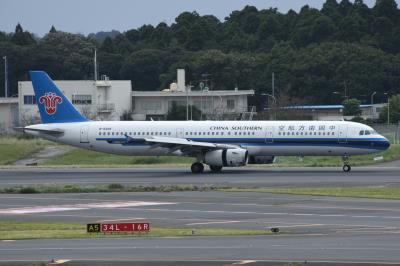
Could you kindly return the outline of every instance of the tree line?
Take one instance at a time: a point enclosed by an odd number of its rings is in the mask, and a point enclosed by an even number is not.
[[[251,104],[264,108],[266,97],[256,97],[264,93],[271,93],[271,72],[275,73],[276,94],[278,99],[286,99],[301,104],[338,104],[345,98],[356,98],[362,102],[369,102],[371,94],[376,91],[375,102],[386,102],[385,92],[395,94],[400,92],[400,13],[395,0],[377,0],[374,6],[368,7],[362,0],[348,1],[326,0],[321,10],[305,6],[298,12],[291,10],[284,14],[273,8],[259,10],[251,5],[240,10],[234,11],[222,21],[211,15],[202,16],[195,12],[182,12],[171,25],[160,23],[156,26],[146,25],[118,34],[114,32],[106,37],[103,32],[98,40],[94,34],[87,36],[59,31],[53,27],[42,39],[24,30],[19,23],[13,33],[0,32],[0,55],[8,58],[10,95],[17,95],[17,81],[29,80],[28,70],[46,70],[53,79],[93,79],[93,50],[98,49],[99,72],[113,79],[131,79],[134,90],[158,90],[166,87],[176,79],[176,68],[185,68],[188,81],[197,89],[203,74],[210,74],[210,89],[255,89],[256,96],[249,99]],[[4,72],[0,71],[0,84],[4,83]],[[4,90],[0,90],[0,95],[4,95]]]

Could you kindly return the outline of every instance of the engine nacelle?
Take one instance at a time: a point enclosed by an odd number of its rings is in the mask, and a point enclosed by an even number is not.
[[[247,164],[248,156],[248,151],[245,149],[238,148],[236,149],[217,150],[213,151],[207,152],[204,157],[204,163],[214,166],[221,166],[230,167],[243,166]]]
[[[250,156],[248,162],[248,164],[270,164],[274,163],[275,157],[276,156]]]

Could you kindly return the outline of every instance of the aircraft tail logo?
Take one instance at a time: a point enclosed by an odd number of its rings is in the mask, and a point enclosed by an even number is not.
[[[34,92],[39,111],[41,117],[42,123],[60,123],[83,122],[90,121],[85,117],[74,107],[70,101],[62,92],[58,87],[47,74],[46,72],[40,71],[29,71],[32,82]]]
[[[54,93],[52,92],[48,92],[39,98],[39,102],[45,106],[45,110],[48,115],[52,115],[56,113],[57,108],[57,104],[61,104],[62,102],[62,98]]]

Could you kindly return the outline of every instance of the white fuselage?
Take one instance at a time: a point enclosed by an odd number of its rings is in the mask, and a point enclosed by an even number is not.
[[[33,125],[25,128],[44,129],[58,129],[65,132],[59,135],[52,135],[32,131],[27,133],[45,138],[53,141],[71,145],[82,148],[108,153],[126,155],[148,155],[152,156],[169,155],[183,155],[178,149],[172,153],[169,149],[142,143],[130,143],[125,140],[129,137],[135,139],[158,137],[166,137],[186,139],[200,142],[233,144],[247,150],[250,156],[306,156],[310,155],[337,156],[346,156],[372,153],[384,150],[389,147],[388,141],[368,126],[359,123],[340,121],[107,121],[90,121],[74,123],[54,123]]]

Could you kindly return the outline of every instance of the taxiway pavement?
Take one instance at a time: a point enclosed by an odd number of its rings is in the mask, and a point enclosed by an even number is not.
[[[236,186],[252,187],[257,186],[289,186],[293,187],[300,186],[304,187],[317,186],[349,186],[400,185],[400,167],[377,167],[354,167],[350,173],[345,173],[338,167],[316,168],[262,168],[252,167],[224,169],[222,173],[211,173],[207,171],[203,174],[192,174],[189,169],[183,168],[130,168],[126,169],[120,168],[92,168],[80,169],[68,168],[62,169],[40,168],[6,169],[0,170],[0,187],[7,187],[21,185],[62,184],[107,184],[114,183],[149,186],[190,184],[199,185]]]
[[[142,260],[265,260],[359,262],[400,263],[400,201],[358,198],[343,198],[239,192],[215,192],[123,193],[55,194],[0,194],[0,219],[10,221],[42,221],[79,222],[148,220],[153,226],[197,228],[208,227],[269,229],[277,226],[285,233],[278,235],[227,237],[141,238],[0,241],[0,261],[17,260],[48,260],[52,258],[93,261],[98,260]],[[182,168],[164,169],[45,169],[0,170],[0,186],[54,183],[61,184],[105,184],[114,183],[143,185],[184,184],[234,186],[296,187],[319,186],[398,186],[400,181],[399,167],[360,167],[349,173],[344,173],[336,168],[292,168],[264,169],[252,168],[229,170],[219,174],[192,175]]]

